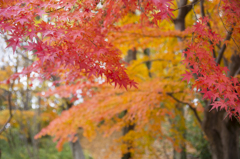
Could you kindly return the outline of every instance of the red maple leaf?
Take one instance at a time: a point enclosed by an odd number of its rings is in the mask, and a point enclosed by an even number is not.
[[[17,37],[17,39],[12,38],[6,41],[10,43],[8,45],[6,48],[10,47],[11,46],[12,46],[13,52],[14,53],[16,49],[16,47],[20,47],[20,41]]]
[[[191,78],[192,78],[192,74],[190,72],[186,71],[185,70],[186,74],[182,74],[182,76],[184,76],[182,80],[182,81],[187,80],[188,84]]]

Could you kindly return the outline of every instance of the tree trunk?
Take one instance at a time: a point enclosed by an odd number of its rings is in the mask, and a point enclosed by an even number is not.
[[[220,111],[213,110],[209,112],[209,106],[206,106],[206,108],[204,114],[205,115],[202,126],[210,144],[210,150],[212,155],[212,159],[237,159],[239,158],[238,149],[238,138],[239,134],[237,130],[239,126],[239,124],[235,118],[232,119],[232,120],[228,118],[226,113],[224,110]]]
[[[185,18],[188,13],[191,10],[187,7],[184,8],[179,10],[179,13],[176,19],[173,20],[174,24],[176,30],[183,31],[185,30]],[[181,146],[181,151],[179,154],[178,152],[174,150],[173,159],[185,159],[187,158],[187,154],[186,143],[183,141],[180,146]],[[187,0],[180,0],[179,4],[178,5],[179,7],[184,6],[187,4]],[[182,118],[184,118],[184,111],[184,107],[178,107],[177,105],[179,112],[180,110]],[[183,129],[179,129],[179,132],[180,130],[183,136],[183,139],[186,139],[186,132],[185,128]],[[178,37],[178,41],[181,42],[184,40],[180,37]],[[184,120],[186,119],[182,119]]]
[[[128,64],[129,63],[133,60],[136,60],[136,57],[137,53],[136,48],[134,48],[131,50],[132,49],[128,50],[128,53],[126,57],[125,56],[125,60]],[[132,155],[130,151],[128,151],[132,148],[132,144],[130,143],[124,143],[128,145],[127,146],[128,152],[127,153],[123,153],[122,156],[122,158],[120,159],[131,159],[132,157]],[[132,125],[128,125],[124,127],[123,128],[123,136],[124,136],[131,131],[134,130],[135,125],[134,124]],[[126,115],[128,113],[127,110],[124,110],[123,114]]]
[[[149,77],[152,78],[152,76],[151,71],[150,73],[152,63],[149,61],[148,61],[144,64],[146,64],[148,71]],[[150,50],[151,49],[148,48],[144,49],[144,55],[148,56],[149,58],[150,56]]]
[[[73,159],[85,159],[85,157],[81,146],[79,141],[79,137],[76,142],[70,142],[70,146],[72,151]]]
[[[187,131],[186,133],[185,117],[184,108],[182,104],[176,104],[176,108],[175,113],[178,114],[177,118],[176,118],[172,120],[169,121],[171,122],[173,126],[174,124],[175,129],[177,129],[178,133],[179,131],[183,139],[186,139],[186,135]],[[173,153],[173,159],[185,159],[187,158],[186,145],[185,141],[181,139],[179,147],[181,148],[181,152],[177,152],[174,148]]]
[[[80,143],[78,135],[77,137],[76,135],[77,139],[75,142],[69,142],[70,146],[72,151],[73,159],[85,159],[85,157],[83,151],[83,150]],[[70,103],[68,99],[66,99],[66,103],[67,107],[66,109],[68,110],[69,109],[73,106],[73,104],[71,101]]]
[[[127,125],[129,126],[125,126],[123,129],[123,136],[124,136],[131,131],[134,130],[135,125]],[[131,159],[132,155],[131,156],[131,152],[126,152],[128,153],[123,154],[122,159]],[[128,149],[129,151],[132,147],[133,146],[129,143],[125,143],[128,144]],[[126,112],[127,114],[127,111]]]

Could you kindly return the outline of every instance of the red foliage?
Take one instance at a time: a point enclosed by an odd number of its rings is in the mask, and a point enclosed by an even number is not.
[[[19,0],[15,4],[13,0],[9,5],[1,4],[0,23],[1,30],[8,32],[10,36],[8,47],[12,46],[14,53],[17,47],[21,47],[19,43],[28,42],[25,48],[29,51],[33,51],[39,60],[35,62],[21,73],[26,74],[33,71],[37,72],[48,78],[57,74],[61,76],[61,80],[67,83],[72,82],[84,76],[106,76],[107,82],[127,88],[127,86],[132,86],[136,87],[136,83],[127,76],[124,65],[121,62],[120,51],[116,48],[108,41],[107,36],[111,31],[117,31],[116,22],[130,12],[138,9],[145,13],[141,17],[148,19],[148,15],[154,17],[153,22],[169,18],[173,15],[171,7],[172,0],[152,0],[148,1],[134,0],[106,0],[101,7],[97,6],[100,2],[97,0],[87,0],[80,2],[76,0],[43,1],[39,0]],[[223,40],[218,34],[214,32],[207,26],[208,18],[200,18],[198,22],[193,26],[194,30],[193,40],[189,43],[188,48],[184,53],[186,56],[184,63],[191,69],[191,73],[199,75],[193,86],[200,90],[204,94],[204,98],[211,99],[214,103],[212,109],[219,108],[224,109],[228,112],[230,116],[240,114],[239,103],[239,91],[238,82],[235,78],[226,76],[227,70],[217,64],[211,53],[214,46]],[[240,17],[240,2],[237,0],[223,0],[222,10],[224,9],[223,16],[228,18],[228,25],[235,26],[233,33],[240,33],[240,25],[236,26]],[[43,21],[37,25],[33,20],[38,16],[42,16],[44,14],[48,14],[48,18],[51,18],[51,22]],[[190,80],[190,73],[188,72],[184,75],[184,79]],[[212,44],[207,41],[211,40]]]

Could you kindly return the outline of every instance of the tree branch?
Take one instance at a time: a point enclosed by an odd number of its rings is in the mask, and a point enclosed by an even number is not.
[[[235,73],[233,77],[237,76],[240,72],[240,66],[237,71]]]
[[[132,70],[136,68],[138,66],[142,64],[144,64],[148,62],[161,61],[166,61],[170,62],[170,60],[160,59],[154,59],[150,60],[144,61],[136,65],[132,68]]]
[[[196,19],[196,21],[199,21],[196,13],[194,9],[194,2],[192,5],[192,9]]]
[[[0,130],[0,134],[5,130],[7,125],[10,121],[11,120],[13,115],[12,116],[12,111],[11,98],[11,92],[6,90],[2,88],[1,89],[8,92],[8,101],[9,111],[9,115],[10,115],[8,119],[1,129]]]
[[[201,0],[200,3],[200,8],[202,17],[205,17],[204,2],[204,0]]]
[[[219,64],[220,64],[221,60],[223,57],[223,55],[226,49],[226,44],[224,43],[220,50],[217,58],[216,59],[216,63]],[[232,31],[233,33],[233,28],[231,28],[229,32],[228,30],[228,33],[224,41],[226,41],[231,39]]]
[[[195,107],[193,106],[189,103],[181,101],[175,97],[170,93],[166,93],[166,94],[179,103],[184,104],[189,106],[189,107],[193,112],[197,120],[202,127],[202,122]]]
[[[200,0],[196,0],[194,1],[190,4],[187,4],[177,8],[172,11],[176,11],[186,7],[187,7],[191,6],[189,7],[193,6],[191,5],[196,3]],[[180,5],[179,1],[177,4]]]
[[[221,4],[221,0],[220,0],[220,2],[218,3],[218,15],[219,15],[219,17],[226,31],[227,31],[228,34],[230,34],[230,32],[227,30],[225,23],[223,22],[223,20],[220,14],[220,11],[219,12],[220,4]],[[233,40],[234,44],[235,44],[240,52],[240,49],[235,40],[232,36],[229,37],[232,38],[232,40]],[[235,25],[234,23],[233,25]],[[233,28],[232,29],[233,29]],[[233,31],[233,30],[232,30]],[[232,33],[231,33],[232,34]]]
[[[174,11],[179,10],[178,16],[177,19],[184,19],[187,14],[191,11],[192,7],[192,5],[194,5],[200,0],[194,0],[190,3],[192,4],[187,4],[187,0],[182,0],[179,2],[179,6],[178,8],[173,10]]]
[[[200,6],[201,14],[204,19],[205,16],[204,4],[204,0],[201,0],[200,2]],[[216,52],[214,46],[212,52],[214,58],[216,58]],[[209,22],[207,22],[207,25],[211,31],[211,27]],[[213,45],[213,43],[210,39],[208,40],[211,45]]]

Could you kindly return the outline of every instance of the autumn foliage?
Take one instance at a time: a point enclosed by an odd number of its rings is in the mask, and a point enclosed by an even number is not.
[[[71,103],[78,100],[78,91],[81,90],[81,96],[84,102],[76,105],[51,122],[49,126],[41,131],[36,137],[40,137],[47,134],[54,136],[60,148],[64,142],[75,139],[75,135],[80,127],[84,129],[84,136],[92,138],[97,130],[101,130],[107,135],[119,130],[130,124],[135,124],[135,131],[123,137],[123,140],[135,140],[144,149],[145,144],[140,139],[144,135],[153,138],[167,138],[177,150],[181,139],[173,138],[161,127],[166,121],[166,116],[171,120],[180,114],[179,110],[175,111],[180,100],[182,104],[188,104],[193,113],[202,112],[202,105],[192,100],[202,95],[204,99],[211,100],[212,109],[224,109],[230,118],[240,119],[240,101],[239,97],[240,89],[238,80],[235,76],[240,72],[233,74],[223,65],[222,58],[230,60],[230,53],[223,56],[224,51],[229,52],[233,50],[240,50],[239,46],[240,18],[240,4],[238,0],[207,1],[205,7],[212,12],[213,18],[204,14],[200,16],[201,8],[197,5],[201,0],[185,6],[192,10],[187,22],[187,30],[175,30],[172,22],[181,8],[177,8],[175,2],[171,0],[83,0],[61,0],[57,1],[47,0],[23,0],[17,1],[13,0],[7,3],[1,2],[0,25],[2,33],[6,33],[11,37],[8,41],[8,47],[12,47],[14,53],[17,48],[34,53],[36,61],[20,73],[13,75],[9,80],[17,78],[22,74],[28,74],[32,72],[40,74],[39,80],[49,80],[53,77],[59,77],[58,81],[53,81],[56,88],[45,93],[45,97],[57,94],[63,98],[68,98]],[[137,48],[138,54],[138,59],[127,64],[122,59],[129,49],[133,50]],[[150,57],[143,53],[146,48],[150,48],[151,52]],[[196,122],[201,123],[200,117],[196,116]],[[146,67],[147,62],[151,62],[151,68]],[[121,116],[126,109],[127,113]],[[223,25],[218,27],[219,22]],[[172,134],[176,131],[171,129]],[[232,47],[227,48],[228,44]],[[148,131],[144,130],[147,126]]]

